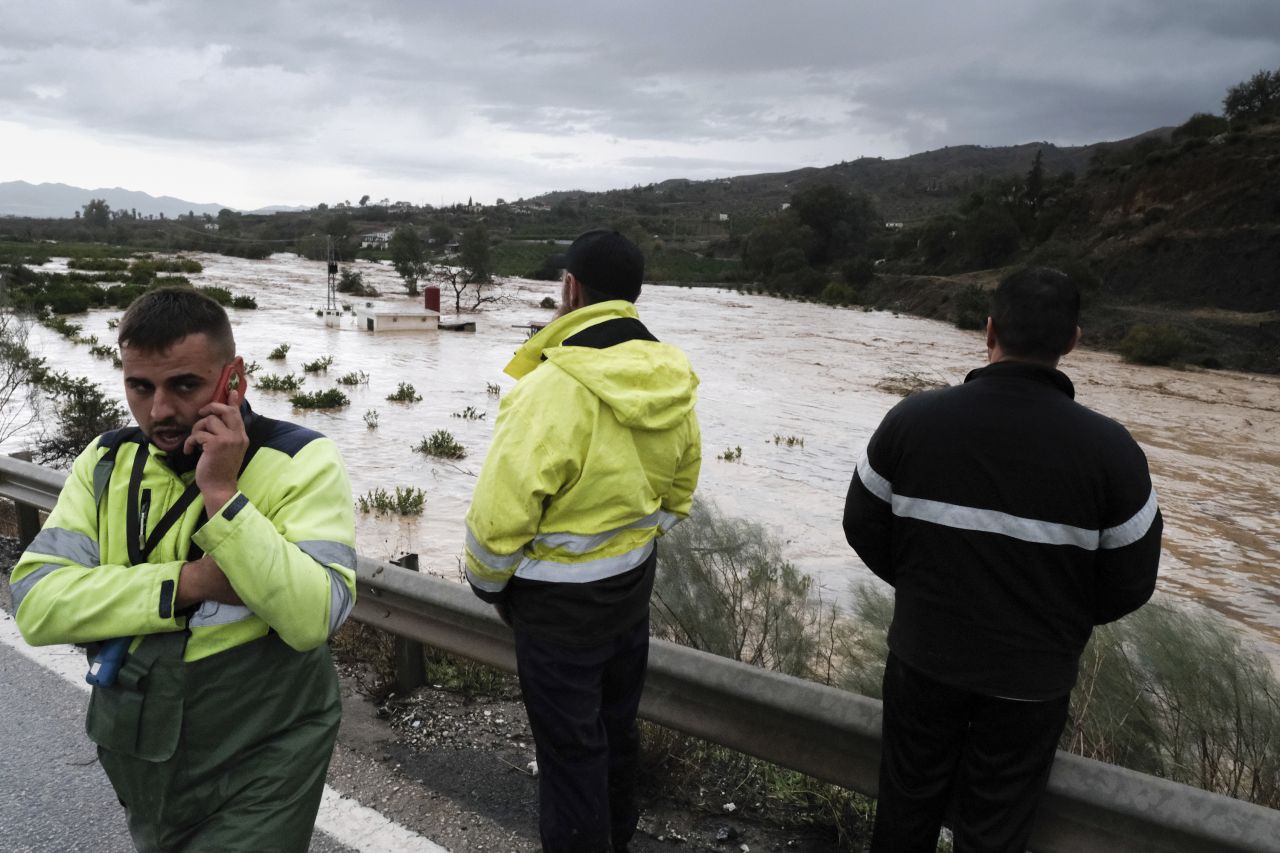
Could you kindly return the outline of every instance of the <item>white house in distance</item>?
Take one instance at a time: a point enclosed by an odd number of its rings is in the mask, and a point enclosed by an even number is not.
[[[393,233],[388,231],[367,233],[361,236],[361,248],[371,248],[377,250],[386,248]]]
[[[361,307],[357,307],[355,311],[357,326],[361,330],[377,334],[392,333],[403,333],[438,332],[441,313],[424,308],[401,306],[395,307],[377,306],[372,303],[366,303]]]

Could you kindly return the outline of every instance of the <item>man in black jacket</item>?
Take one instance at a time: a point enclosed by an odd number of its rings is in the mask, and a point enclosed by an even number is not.
[[[1073,385],[1055,366],[1079,342],[1079,293],[1064,274],[1034,267],[1008,276],[996,291],[987,325],[988,366],[971,372],[960,386],[910,396],[890,411],[872,437],[849,487],[843,524],[848,541],[875,574],[896,588],[884,685],[883,753],[873,851],[933,851],[948,801],[955,799],[955,850],[1024,851],[1066,719],[1080,655],[1094,626],[1117,619],[1145,604],[1154,589],[1163,523],[1143,452],[1123,427],[1075,402]]]

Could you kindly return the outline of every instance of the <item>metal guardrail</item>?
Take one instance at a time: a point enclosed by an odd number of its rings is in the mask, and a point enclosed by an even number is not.
[[[880,742],[881,702],[862,696],[761,669],[656,639],[651,646],[647,683],[640,710],[643,718],[870,796],[876,795]],[[1280,812],[1060,751],[1037,817],[1031,848],[1048,853],[1113,853],[1117,851],[1219,852],[1224,851],[1280,851]],[[506,671],[515,671],[514,649],[510,630],[464,586],[361,556],[357,559],[358,598],[352,617],[363,623]],[[32,509],[51,510],[65,475],[29,463],[0,457],[0,495]]]

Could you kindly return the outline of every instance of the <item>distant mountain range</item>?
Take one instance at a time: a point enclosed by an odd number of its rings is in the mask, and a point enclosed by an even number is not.
[[[169,196],[156,197],[144,192],[129,190],[120,187],[89,189],[58,183],[31,184],[25,181],[0,182],[0,216],[15,216],[37,218],[71,218],[93,199],[104,199],[112,210],[136,210],[140,216],[158,216],[163,213],[165,217],[171,218],[190,213],[215,215],[228,206],[216,203],[197,203]],[[250,212],[259,213],[298,210],[303,208],[275,206]]]

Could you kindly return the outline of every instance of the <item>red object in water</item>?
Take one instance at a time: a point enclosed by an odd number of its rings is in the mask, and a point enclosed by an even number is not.
[[[439,313],[440,309],[440,288],[435,285],[429,285],[424,288],[424,307],[429,310]]]

